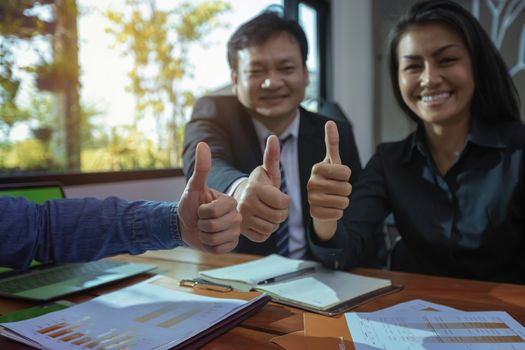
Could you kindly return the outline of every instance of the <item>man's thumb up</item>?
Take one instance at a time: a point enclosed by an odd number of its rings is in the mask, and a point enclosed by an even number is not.
[[[272,135],[268,137],[264,154],[263,159],[263,167],[270,179],[273,186],[279,189],[281,182],[280,159],[280,149],[279,140],[276,135]]]
[[[187,189],[190,191],[205,191],[207,187],[206,188],[206,183],[207,177],[211,167],[211,152],[208,145],[204,142],[200,142],[196,147],[195,162],[193,175],[191,177],[188,182]]]

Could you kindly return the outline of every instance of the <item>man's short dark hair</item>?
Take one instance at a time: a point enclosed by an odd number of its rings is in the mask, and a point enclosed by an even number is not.
[[[290,34],[297,42],[300,48],[303,64],[306,64],[308,52],[308,45],[305,33],[297,21],[284,18],[282,15],[273,10],[267,10],[240,26],[233,34],[229,40],[227,46],[227,51],[228,61],[230,68],[236,70],[238,61],[238,52],[252,46],[262,44],[272,36],[280,32],[285,32]]]

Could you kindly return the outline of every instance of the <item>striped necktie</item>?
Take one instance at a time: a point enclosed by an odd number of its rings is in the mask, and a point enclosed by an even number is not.
[[[289,221],[287,217],[280,225],[276,231],[274,232],[276,245],[276,253],[282,256],[289,256]],[[288,193],[287,188],[284,169],[280,162],[280,170],[281,178],[280,191],[283,193]],[[281,154],[286,143],[293,135],[289,135],[281,140],[280,138]]]

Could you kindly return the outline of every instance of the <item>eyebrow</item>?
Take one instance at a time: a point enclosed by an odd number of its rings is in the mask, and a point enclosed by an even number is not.
[[[450,44],[442,47],[433,52],[432,55],[434,57],[439,55],[450,48],[457,47],[459,48],[461,46],[457,44]],[[420,59],[420,56],[416,55],[405,55],[401,57],[402,59],[411,60],[415,60]]]
[[[265,67],[266,65],[265,61],[263,60],[257,60],[259,59],[248,62],[250,63],[246,66],[250,68],[259,67]],[[282,58],[277,60],[276,64],[278,65],[289,64],[294,64],[296,63],[293,58],[294,57],[284,57]]]

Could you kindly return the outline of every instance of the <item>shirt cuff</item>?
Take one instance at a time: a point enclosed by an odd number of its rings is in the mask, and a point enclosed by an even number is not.
[[[179,203],[177,202],[171,207],[170,224],[170,229],[172,233],[172,236],[177,246],[189,247],[188,246],[184,241],[183,241],[179,222],[178,211]]]
[[[321,242],[317,237],[313,225],[313,220],[310,221],[306,231],[308,244],[313,255],[327,267],[333,269],[340,269],[345,267],[345,261],[342,247],[345,247],[345,239],[344,228],[342,225],[341,220],[338,221],[336,233],[334,235],[330,240]]]
[[[248,179],[248,177],[241,177],[234,181],[227,190],[226,193],[229,196],[233,196],[234,192],[243,181]]]

